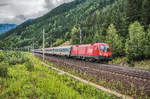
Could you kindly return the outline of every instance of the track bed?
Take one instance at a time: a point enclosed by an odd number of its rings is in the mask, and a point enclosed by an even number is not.
[[[117,66],[115,65],[111,65],[96,63],[87,62],[80,60],[72,59],[68,58],[64,58],[56,56],[46,56],[45,59],[57,65],[59,65],[65,67],[66,67],[72,70],[76,70],[79,73],[83,73],[81,74],[86,75],[93,78],[96,78],[97,81],[102,80],[106,81],[107,82],[112,81],[121,82],[125,88],[130,90],[130,89],[134,84],[134,88],[136,88],[137,92],[135,93],[140,94],[142,89],[143,91],[144,89],[144,94],[146,94],[150,96],[150,71],[142,69],[126,67]],[[42,55],[36,53],[35,55],[41,58],[42,58]]]

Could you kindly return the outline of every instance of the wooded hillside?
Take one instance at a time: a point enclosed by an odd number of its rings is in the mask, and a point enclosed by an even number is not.
[[[52,45],[54,46],[58,46],[66,41],[72,40],[72,44],[79,44],[79,40],[80,28],[82,31],[82,35],[83,39],[82,43],[90,43],[101,40],[105,42],[110,44],[112,48],[112,55],[115,57],[122,56],[126,56],[130,59],[141,59],[150,57],[150,25],[149,27],[150,21],[150,0],[75,0],[70,3],[66,3],[54,9],[44,16],[37,19],[30,23],[25,23],[19,26],[15,29],[4,34],[0,36],[0,48],[15,48],[28,47],[35,43],[35,48],[39,48],[42,47],[42,31],[44,27],[46,34],[46,48]]]

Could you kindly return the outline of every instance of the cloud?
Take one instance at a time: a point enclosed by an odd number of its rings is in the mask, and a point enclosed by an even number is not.
[[[0,4],[0,7],[9,5],[5,3],[2,4]]]
[[[50,9],[51,9],[63,3],[65,3],[73,1],[74,0],[45,0],[46,6],[45,4],[45,8]]]
[[[8,23],[19,24],[28,19],[33,18],[39,17],[45,14],[52,9],[63,3],[69,2],[73,0],[0,0],[0,23]]]

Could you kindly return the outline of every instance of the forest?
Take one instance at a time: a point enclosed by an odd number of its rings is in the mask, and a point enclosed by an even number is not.
[[[79,44],[80,28],[82,31],[82,44],[92,43],[98,41],[102,41],[111,45],[112,51],[112,57],[127,57],[129,61],[132,60],[137,60],[150,59],[150,5],[150,0],[75,0],[71,2],[62,4],[45,15],[37,19],[30,23],[24,23],[12,30],[1,35],[0,36],[0,49],[24,48],[30,48],[34,42],[35,48],[42,48],[42,32],[44,27],[46,34],[46,47],[54,46],[58,46],[62,44],[67,41],[71,41],[71,44]]]

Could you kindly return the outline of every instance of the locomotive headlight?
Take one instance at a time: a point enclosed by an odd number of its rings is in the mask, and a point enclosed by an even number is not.
[[[102,53],[98,54],[101,56],[102,56]]]

